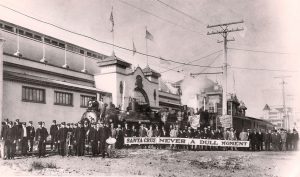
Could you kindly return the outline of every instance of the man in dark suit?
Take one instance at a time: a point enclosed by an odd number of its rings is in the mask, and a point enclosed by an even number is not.
[[[264,139],[263,137],[265,145],[265,149],[266,151],[270,151],[270,146],[272,138],[271,137],[271,130],[268,130],[264,135]]]
[[[78,128],[78,124],[76,123],[75,123],[73,128],[72,131],[73,138],[72,136],[73,142],[72,140],[73,146],[74,155],[77,155],[77,143],[75,143],[75,137],[76,129]]]
[[[57,140],[59,144],[59,155],[64,156],[65,156],[66,142],[66,141],[68,130],[65,126],[66,124],[67,123],[63,122],[61,124],[62,127],[58,130],[57,135]]]
[[[280,147],[281,136],[280,135],[277,131],[278,130],[274,130],[274,131],[271,136],[272,144],[272,150],[275,151],[279,151]]]
[[[16,135],[15,128],[13,126],[13,121],[12,123],[11,121],[6,124],[8,125],[5,131],[4,133],[3,131],[3,138],[5,141],[5,147],[8,160],[9,159],[14,159],[15,154],[14,149],[14,147],[16,143]]]
[[[42,122],[42,130],[45,137],[45,143],[43,144],[44,148],[43,146],[43,153],[45,154],[43,154],[45,157],[46,148],[46,144],[47,138],[49,134],[45,126],[45,122]]]
[[[100,129],[99,133],[100,143],[100,153],[102,154],[102,158],[105,158],[106,148],[106,141],[112,134],[111,130],[108,125],[107,123],[103,126],[104,125],[100,123]]]
[[[91,146],[92,156],[96,156],[97,152],[97,143],[98,145],[97,138],[97,131],[95,127],[96,125],[96,123],[93,123],[90,129],[89,136],[89,138]]]
[[[16,142],[13,147],[14,154],[16,153],[17,149],[20,150],[21,150],[21,146],[22,134],[22,126],[19,121],[19,119],[16,119],[15,123],[13,127],[15,130],[14,130],[16,134],[15,137],[16,135]]]
[[[56,124],[56,120],[53,120],[53,122],[50,128],[51,144],[51,151],[55,151],[57,148],[57,141],[56,137],[57,139],[58,126]],[[54,145],[54,150],[53,148]]]
[[[258,151],[262,151],[263,149],[263,132],[262,134],[261,130],[259,130],[256,135],[257,136],[256,140],[257,138],[257,149]]]
[[[78,125],[78,126],[75,131],[74,138],[74,142],[76,145],[76,155],[78,156],[82,156],[84,155],[84,151],[85,135],[86,134],[84,128],[85,127],[83,127],[81,122],[79,120]]]
[[[257,149],[258,145],[258,142],[257,138],[258,140],[258,136],[255,128],[251,134],[250,132],[249,139],[251,143],[251,149],[252,151],[256,151],[258,148]]]
[[[292,142],[293,146],[293,150],[296,151],[298,150],[298,146],[299,136],[298,131],[295,129],[293,129]]]
[[[22,124],[21,135],[22,139],[21,140],[21,152],[23,156],[26,156],[27,155],[28,145],[28,134],[26,126],[26,122],[23,122]]]
[[[5,135],[6,137],[7,130],[9,127],[8,123],[9,123],[8,119],[6,119],[2,124],[1,135],[1,139],[4,140]]]
[[[30,121],[29,120],[29,125],[26,127],[27,131],[28,138],[29,152],[32,152],[33,150],[33,142],[35,135],[35,129],[32,124],[34,122]]]
[[[42,124],[42,122],[38,122],[39,127],[37,128],[35,136],[35,139],[38,143],[38,157],[40,158],[41,156],[45,156],[45,151],[44,147],[45,147],[44,145],[46,142],[47,135],[43,129]]]

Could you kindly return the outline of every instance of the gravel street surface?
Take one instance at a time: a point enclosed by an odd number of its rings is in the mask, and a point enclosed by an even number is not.
[[[254,152],[232,151],[178,151],[166,150],[144,149],[125,149],[117,151],[115,158],[87,157],[61,157],[56,155],[43,158],[31,157],[18,157],[14,160],[0,160],[0,176],[12,176],[17,175],[26,176],[30,175],[37,176],[43,175],[50,176],[80,176],[84,175],[101,176],[142,176],[165,177],[187,177],[191,176],[218,177],[280,177],[300,177],[299,160],[299,153],[293,152]]]

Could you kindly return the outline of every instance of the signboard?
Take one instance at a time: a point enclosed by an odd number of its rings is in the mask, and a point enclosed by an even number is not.
[[[229,128],[232,127],[232,121],[233,123],[232,118],[232,116],[230,115],[223,115],[219,117],[221,125],[220,126],[225,128]]]
[[[205,139],[181,138],[177,138],[163,137],[125,137],[124,140],[125,144],[161,144],[168,145],[172,144],[181,145],[192,145],[211,146],[231,147],[249,147],[249,141],[245,141],[225,140]]]

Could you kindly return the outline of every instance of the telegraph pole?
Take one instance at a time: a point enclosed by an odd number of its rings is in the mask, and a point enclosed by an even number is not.
[[[279,76],[277,77],[273,77],[276,79],[280,79],[283,81],[280,83],[282,86],[282,97],[283,105],[284,121],[284,128],[288,129],[290,128],[289,123],[290,125],[289,121],[289,117],[287,113],[286,104],[285,86],[286,83],[287,85],[287,82],[285,82],[285,78],[288,78],[292,76]]]
[[[223,51],[224,57],[223,76],[223,91],[222,95],[223,97],[222,102],[223,100],[222,107],[222,116],[227,115],[227,66],[228,68],[227,59],[227,43],[231,41],[234,41],[234,39],[228,39],[228,34],[232,32],[235,32],[245,30],[242,28],[235,28],[228,29],[230,25],[234,25],[243,23],[245,21],[241,21],[237,22],[234,22],[221,24],[213,25],[208,25],[207,28],[213,28],[218,27],[219,29],[220,30],[208,32],[207,35],[212,35],[219,34],[223,37],[223,41],[218,41],[218,43],[219,43],[223,42],[224,46],[224,53]]]

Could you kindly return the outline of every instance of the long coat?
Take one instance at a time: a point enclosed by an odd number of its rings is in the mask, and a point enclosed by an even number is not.
[[[86,134],[85,131],[84,127],[77,127],[75,130],[74,136],[74,140],[78,143],[83,143],[85,139]]]
[[[32,126],[28,126],[26,127],[27,131],[27,135],[30,140],[33,140],[35,136],[35,128]]]
[[[43,128],[37,128],[35,135],[35,140],[38,141],[42,141],[46,140],[47,136],[47,132],[44,131]]]
[[[67,138],[68,129],[66,128],[60,128],[57,133],[57,140],[61,142],[65,142]]]

